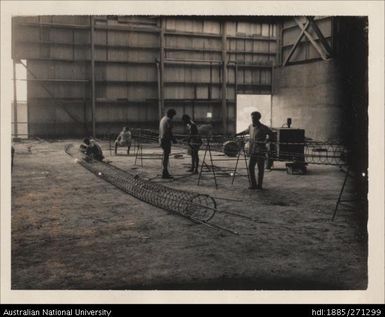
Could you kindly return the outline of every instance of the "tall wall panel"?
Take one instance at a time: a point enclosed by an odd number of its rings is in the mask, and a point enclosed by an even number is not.
[[[357,17],[315,17],[314,20],[321,32],[332,49],[331,55],[328,60],[323,60],[312,44],[306,36],[301,41],[286,66],[274,68],[274,79],[272,110],[273,126],[278,127],[285,123],[288,117],[292,118],[292,127],[305,129],[306,136],[315,140],[324,141],[341,142],[350,147],[362,162],[367,162],[367,97],[367,18]],[[293,18],[289,18],[283,23],[282,36],[282,61],[286,59],[288,53],[298,38],[301,31]],[[324,50],[323,46],[313,28],[308,28],[307,30],[316,43]],[[298,18],[299,22],[305,23],[304,18]]]
[[[91,133],[91,28],[94,27],[94,44],[96,99],[96,132],[99,136],[110,133],[117,133],[123,125],[134,127],[157,128],[160,113],[173,106],[177,111],[177,121],[184,113],[188,113],[199,123],[206,123],[210,120],[220,131],[235,132],[235,102],[237,93],[270,93],[272,66],[276,58],[277,48],[277,27],[272,21],[262,17],[194,17],[167,16],[158,17],[136,16],[96,16],[92,25],[90,16],[33,16],[29,17],[14,17],[13,22],[13,58],[27,60],[28,78],[29,135],[50,136],[83,135]],[[207,119],[207,112],[214,114],[211,119]],[[176,128],[183,129],[181,124]],[[227,128],[223,130],[225,121]]]

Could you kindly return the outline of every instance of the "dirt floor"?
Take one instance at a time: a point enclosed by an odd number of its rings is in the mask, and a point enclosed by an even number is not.
[[[197,224],[185,218],[142,202],[123,192],[91,173],[63,152],[65,144],[72,143],[78,145],[79,141],[63,140],[54,142],[40,141],[25,141],[15,144],[15,160],[12,177],[12,289],[41,289],[114,290],[136,289],[183,290],[262,290],[328,290],[367,289],[367,243],[366,214],[361,210],[339,209],[335,221],[330,221],[345,175],[336,166],[308,165],[308,175],[288,175],[282,163],[276,164],[273,170],[265,175],[265,191],[247,190],[248,184],[243,168],[232,186],[230,175],[218,178],[219,188],[215,189],[214,178],[206,173],[198,187],[198,175],[189,176],[186,172],[191,159],[182,148],[172,148],[175,155],[170,163],[175,180],[162,180],[159,176],[161,163],[159,156],[145,157],[142,167],[134,164],[135,156],[110,156],[108,141],[101,143],[105,154],[112,164],[141,177],[175,188],[209,194],[216,198],[219,209],[252,217],[255,221],[218,213],[211,222],[238,232],[238,235]],[[160,153],[158,146],[144,145],[144,154]],[[234,159],[214,163],[218,166],[235,167]],[[227,158],[218,153],[214,153],[214,159]],[[344,198],[349,197],[350,185]],[[244,162],[240,162],[240,167],[244,168]]]

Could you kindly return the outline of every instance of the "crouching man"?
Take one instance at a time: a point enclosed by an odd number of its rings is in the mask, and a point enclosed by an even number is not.
[[[83,140],[83,144],[80,145],[80,151],[84,153],[86,156],[86,160],[95,160],[102,161],[104,158],[102,150],[100,146],[94,139],[90,138],[86,138],[84,139]]]

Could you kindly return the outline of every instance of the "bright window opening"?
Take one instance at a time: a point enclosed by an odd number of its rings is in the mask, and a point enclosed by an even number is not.
[[[16,75],[16,97],[17,103],[15,107],[13,100],[12,104],[12,136],[22,138],[28,138],[28,120],[27,97],[27,71],[25,67],[20,63],[16,63],[15,67]],[[20,61],[26,65],[26,60]]]
[[[236,111],[237,109],[236,119],[236,133],[240,132],[244,130],[249,126],[251,122],[251,118],[250,114],[255,111],[260,112],[262,116],[260,121],[267,126],[271,126],[271,95],[256,95],[238,94],[237,96]]]

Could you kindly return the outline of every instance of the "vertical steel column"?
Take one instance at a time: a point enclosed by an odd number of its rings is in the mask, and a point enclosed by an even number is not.
[[[13,121],[14,123],[13,132],[16,138],[18,133],[17,120],[17,96],[16,73],[15,52],[15,39],[14,41],[15,33],[15,23],[14,18],[12,18],[11,23],[12,32],[11,53],[13,61],[13,108],[14,116]]]
[[[16,64],[14,59],[13,61],[13,108],[14,116],[13,120],[14,124],[14,136],[17,137],[18,135],[18,130],[17,121],[18,123],[17,114],[17,97],[16,73]]]
[[[164,64],[165,56],[165,48],[164,50],[165,44],[165,33],[164,35],[165,29],[165,21],[163,17],[160,17],[160,81],[159,79],[160,85],[160,115],[159,119],[163,116],[164,112],[164,68],[165,62]]]
[[[238,65],[237,61],[235,61],[235,65],[234,72],[235,72],[234,76],[235,86],[235,100],[234,119],[234,128],[235,134],[237,131],[237,101],[238,83],[238,76],[237,78],[238,70]]]
[[[91,57],[91,92],[92,112],[92,134],[94,138],[96,137],[96,133],[95,129],[96,123],[96,115],[95,84],[95,53],[94,32],[94,18],[92,15],[90,18],[90,27]]]
[[[210,99],[212,99],[212,74],[213,69],[212,71],[212,64],[210,61],[210,81],[208,89],[208,99],[212,100]]]
[[[276,24],[276,39],[277,37],[276,44],[277,53],[276,56],[276,64],[279,66],[281,66],[283,62],[283,44],[282,40],[283,34],[283,22],[280,22]]]
[[[270,91],[270,127],[274,126],[273,125],[273,102],[274,84],[274,61],[273,64],[271,68],[271,74]]]
[[[197,99],[197,84],[195,84],[194,87],[194,98],[192,102],[192,117],[191,117],[194,122],[195,120],[195,103]]]
[[[228,119],[227,102],[227,49],[226,28],[226,21],[223,21],[221,25],[222,33],[222,64],[223,62],[222,74],[222,117],[223,133],[227,133],[228,131],[227,123]]]
[[[162,105],[161,88],[161,81],[160,66],[160,62],[158,61],[156,61],[157,75],[157,80],[158,98],[158,112],[159,120],[162,116],[162,112],[163,113],[162,109]]]

